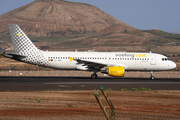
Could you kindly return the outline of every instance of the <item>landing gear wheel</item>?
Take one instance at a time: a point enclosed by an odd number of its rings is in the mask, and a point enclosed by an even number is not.
[[[153,76],[153,71],[150,72],[151,75],[149,76],[151,76],[150,79],[153,80],[156,78]]]
[[[153,80],[156,78],[153,76],[151,76],[150,79]]]
[[[97,74],[92,74],[91,77],[92,79],[96,79],[98,77]]]

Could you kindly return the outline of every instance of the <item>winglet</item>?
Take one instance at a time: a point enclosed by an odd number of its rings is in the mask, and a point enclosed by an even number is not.
[[[74,60],[74,58],[70,57],[69,56],[70,62]]]

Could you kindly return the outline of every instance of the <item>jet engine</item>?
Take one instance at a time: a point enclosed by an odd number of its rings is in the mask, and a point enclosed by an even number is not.
[[[118,77],[123,77],[125,72],[125,71],[124,67],[118,66],[110,66],[112,67],[107,67],[102,69],[101,72],[102,73],[107,74],[111,76]]]

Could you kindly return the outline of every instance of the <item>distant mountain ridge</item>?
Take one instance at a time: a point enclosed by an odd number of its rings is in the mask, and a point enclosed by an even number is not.
[[[126,24],[119,20],[109,15],[98,8],[94,6],[83,3],[78,3],[61,0],[36,0],[26,5],[11,11],[0,16],[0,44],[3,46],[0,46],[0,51],[13,48],[11,42],[10,44],[10,39],[8,25],[10,23],[14,23],[19,25],[25,33],[29,36],[36,46],[43,50],[67,50],[67,51],[76,49],[84,51],[85,50],[94,48],[98,51],[137,51],[145,52],[149,51],[161,53],[165,54],[168,53],[179,54],[180,48],[180,34],[174,34],[165,32],[158,30],[139,30]]]
[[[19,25],[25,32],[28,35],[36,37],[45,36],[52,36],[56,35],[67,36],[79,34],[90,33],[96,32],[104,29],[112,25],[120,25],[125,31],[128,26],[129,31],[131,29],[136,29],[120,21],[104,12],[98,8],[91,5],[80,3],[69,2],[61,0],[37,0],[35,1],[30,3],[26,5],[11,11],[0,16],[0,32],[1,34],[5,34],[9,33],[7,25],[9,23],[15,23]]]

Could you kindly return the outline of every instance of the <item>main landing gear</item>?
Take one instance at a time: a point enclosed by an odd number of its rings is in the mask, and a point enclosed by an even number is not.
[[[150,72],[151,76],[150,79],[153,80],[156,78],[153,76],[153,71]]]
[[[94,72],[91,76],[91,79],[97,79],[98,75],[95,73]]]

